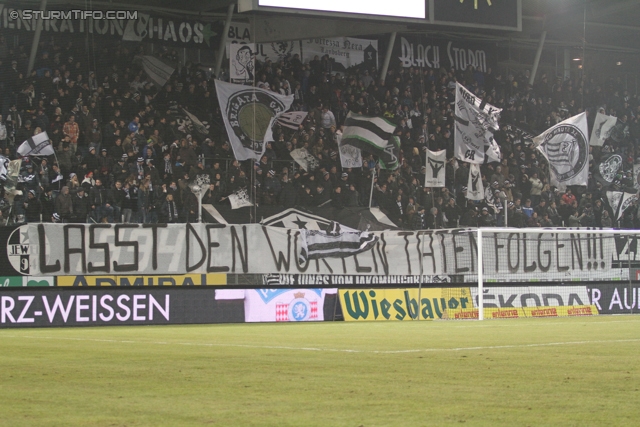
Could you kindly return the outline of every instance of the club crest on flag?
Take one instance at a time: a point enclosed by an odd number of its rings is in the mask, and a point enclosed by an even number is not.
[[[27,226],[21,226],[13,231],[9,237],[6,249],[9,261],[11,265],[16,271],[26,275],[30,274],[31,265],[32,261],[31,257],[33,250],[30,246],[30,241]],[[46,248],[49,250],[52,248]]]
[[[612,155],[607,159],[601,162],[598,168],[600,175],[606,182],[610,184],[614,181],[616,175],[622,166],[622,156],[615,154],[617,155]]]
[[[588,144],[582,131],[576,126],[572,124],[562,124],[552,129],[545,135],[542,143],[539,148],[549,160],[550,166],[556,176],[557,181],[562,182],[570,181],[581,173],[587,165],[588,161]]]
[[[640,189],[640,164],[634,164],[633,169],[634,182],[634,186],[636,189]]]
[[[228,136],[235,156],[237,160],[259,159],[265,149],[265,141],[271,138],[268,134],[274,121],[293,104],[293,95],[283,96],[263,89],[228,83],[215,80],[217,95]]]
[[[270,121],[272,117],[286,109],[284,103],[274,96],[270,96],[269,94],[248,89],[234,94],[228,101],[226,112],[229,122],[235,134],[239,139],[244,147],[256,151],[262,150],[263,139]]]
[[[233,193],[228,196],[232,209],[238,209],[244,207],[253,206],[246,188],[242,188]]]

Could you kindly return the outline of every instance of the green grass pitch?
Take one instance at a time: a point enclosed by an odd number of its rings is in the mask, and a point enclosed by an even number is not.
[[[0,330],[0,426],[365,426],[423,426],[446,425],[517,426],[637,426],[640,422],[640,316],[600,316],[587,318],[495,320],[487,321],[392,322],[275,324]]]

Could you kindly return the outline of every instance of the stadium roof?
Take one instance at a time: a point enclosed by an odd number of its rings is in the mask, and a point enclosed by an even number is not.
[[[476,37],[480,40],[491,40],[514,49],[535,49],[543,30],[547,31],[545,47],[571,48],[579,58],[584,43],[587,53],[591,51],[621,56],[628,60],[630,54],[637,65],[640,46],[636,40],[640,32],[640,2],[635,0],[522,0],[522,32],[515,32],[415,24],[378,23],[364,20],[357,20],[347,25],[339,20],[296,16],[294,20],[289,14],[268,13],[268,18],[279,30],[270,37],[260,35],[260,31],[255,31],[258,42],[273,42],[278,38],[290,40],[317,37],[346,36],[380,34],[395,31],[429,33]],[[89,3],[95,9],[118,8],[169,13],[174,15],[209,20],[226,18],[229,4],[235,4],[237,0],[141,0],[117,1],[95,0]],[[87,6],[86,0],[48,0],[47,8],[64,5],[82,8]],[[237,22],[249,22],[252,15],[235,11],[233,19]],[[20,4],[23,8],[27,5],[38,8],[40,0],[21,0]],[[289,32],[281,27],[291,27]],[[292,39],[292,33],[298,36]]]

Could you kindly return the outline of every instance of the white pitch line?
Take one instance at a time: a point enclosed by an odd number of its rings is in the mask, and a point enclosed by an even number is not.
[[[640,338],[636,339],[604,340],[596,340],[574,341],[541,343],[485,346],[442,348],[410,349],[402,350],[365,350],[306,347],[274,346],[242,344],[208,343],[170,342],[140,341],[124,340],[104,339],[52,337],[43,337],[23,335],[5,335],[2,337],[11,338],[42,339],[49,340],[84,341],[94,342],[163,345],[200,346],[205,347],[224,347],[283,350],[304,351],[354,353],[387,354],[419,353],[424,352],[450,352],[501,349],[527,348],[574,345],[613,343],[619,343],[640,342]]]

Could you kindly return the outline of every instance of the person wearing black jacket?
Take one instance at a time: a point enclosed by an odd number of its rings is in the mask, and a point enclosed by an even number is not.
[[[114,179],[124,182],[130,174],[129,168],[126,163],[128,158],[126,154],[122,155],[124,156],[119,157],[117,162],[112,169],[113,173]]]
[[[106,218],[108,222],[112,223],[113,219],[114,209],[107,190],[102,184],[102,180],[98,179],[95,182],[95,186],[91,188],[89,195],[89,200],[91,204],[91,207],[95,212],[98,222],[102,222]]]
[[[458,225],[458,221],[460,218],[460,210],[456,203],[454,198],[450,198],[448,202],[443,209],[443,213],[447,220],[447,225],[446,223],[447,228],[456,228]]]
[[[166,198],[161,208],[161,213],[164,221],[168,223],[177,223],[179,216],[177,204],[175,202],[172,194],[167,194]]]
[[[109,195],[109,199],[114,210],[113,214],[115,222],[121,222],[121,216],[124,203],[127,195],[123,188],[122,182],[119,180],[115,182],[114,187],[110,190]]]
[[[330,201],[330,195],[325,189],[324,185],[322,184],[318,184],[317,187],[317,191],[314,197],[314,202],[315,206],[321,206],[325,204],[329,199]]]
[[[50,222],[54,211],[54,201],[51,187],[45,187],[44,191],[40,199],[42,211],[42,218],[43,222]]]
[[[77,192],[72,198],[73,209],[73,213],[71,217],[70,222],[79,223],[86,223],[91,207],[88,196],[86,195],[83,187],[79,187]]]
[[[413,216],[412,221],[412,229],[415,230],[423,230],[427,228],[425,213],[425,207],[421,206],[420,206]]]
[[[27,194],[27,200],[24,201],[25,218],[28,223],[39,222],[42,211],[42,206],[40,202],[36,197],[36,194],[34,190],[30,190]]]
[[[341,209],[344,208],[343,196],[342,191],[342,187],[339,186],[334,188],[332,197],[331,202],[331,206],[337,209]]]
[[[478,225],[477,211],[475,207],[473,207],[467,211],[462,217],[460,221],[460,226],[471,227],[477,227]]]
[[[100,165],[100,160],[96,153],[96,147],[92,146],[89,150],[89,154],[84,158],[84,162],[87,166],[87,170],[95,173],[96,175],[99,171]]]
[[[490,213],[488,208],[483,206],[480,218],[478,220],[478,226],[481,227],[495,227],[496,225],[496,221],[494,216]]]
[[[405,210],[406,204],[403,202],[401,193],[396,196],[395,201],[389,204],[389,218],[397,224],[402,224],[404,215],[405,215]]]
[[[294,207],[297,203],[297,191],[293,184],[288,180],[288,175],[284,174],[281,180],[281,190],[278,199],[279,204],[280,204],[286,208]]]
[[[63,186],[60,193],[55,199],[54,208],[55,213],[57,213],[62,221],[64,222],[69,220],[73,211],[72,202],[72,198],[69,193],[69,189],[67,186]]]

